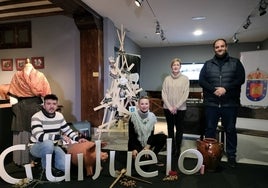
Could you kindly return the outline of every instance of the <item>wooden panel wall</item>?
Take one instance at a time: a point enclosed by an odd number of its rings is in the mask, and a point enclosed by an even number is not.
[[[90,122],[92,126],[97,126],[101,124],[103,115],[103,110],[95,111],[94,110],[95,107],[99,106],[100,101],[103,99],[103,84],[104,78],[103,71],[104,73],[103,62],[103,34],[102,19],[97,18],[92,15],[75,17],[75,21],[80,31],[80,40],[81,62],[81,120],[86,120]]]

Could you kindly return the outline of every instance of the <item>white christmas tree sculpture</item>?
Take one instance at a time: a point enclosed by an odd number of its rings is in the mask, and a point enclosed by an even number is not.
[[[121,34],[117,29],[118,39],[119,37],[120,46],[118,55],[115,61],[113,57],[109,58],[110,71],[109,74],[112,80],[110,88],[107,91],[104,98],[101,102],[99,106],[94,108],[94,111],[96,111],[104,108],[104,114],[102,124],[98,126],[97,132],[95,134],[99,136],[99,140],[102,132],[108,132],[112,126],[122,119],[130,115],[131,113],[127,108],[130,106],[136,106],[137,100],[137,94],[143,90],[140,88],[138,82],[139,78],[139,74],[130,72],[134,65],[134,64],[129,65],[127,61],[126,54],[124,50],[124,46],[125,32],[121,25]]]

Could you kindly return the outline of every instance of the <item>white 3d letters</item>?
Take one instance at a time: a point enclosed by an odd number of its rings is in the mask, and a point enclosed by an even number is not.
[[[157,162],[157,158],[154,152],[150,150],[141,150],[143,151],[139,152],[135,160],[135,166],[136,170],[140,176],[141,175],[143,177],[153,177],[158,175],[158,171],[146,172],[145,172],[139,167],[145,165],[156,164]],[[144,161],[140,161],[140,158],[144,155],[148,155],[153,159],[148,159]]]
[[[26,145],[25,144],[21,144],[19,145],[15,145],[8,148],[3,151],[0,156],[0,174],[3,180],[7,182],[7,183],[14,184],[18,183],[20,180],[21,179],[14,178],[8,175],[4,167],[4,160],[7,154],[9,154],[11,152],[19,150],[24,150],[26,149]]]
[[[178,163],[179,168],[181,172],[188,175],[193,174],[199,171],[202,165],[203,161],[203,157],[202,155],[198,150],[194,149],[189,149],[187,150],[186,150],[180,155]],[[198,160],[196,166],[192,170],[188,170],[184,168],[184,158],[188,155],[190,154],[194,154],[196,155]]]
[[[181,172],[188,175],[193,174],[199,171],[202,165],[203,161],[203,156],[198,150],[194,149],[188,149],[181,154],[178,161],[178,166]],[[158,171],[146,172],[141,169],[141,166],[146,165],[157,164],[157,158],[154,152],[150,150],[143,150],[139,152],[135,160],[135,168],[139,175],[143,177],[153,177],[158,175]],[[19,150],[26,150],[26,144],[22,144],[20,145],[15,145],[8,148],[3,151],[0,156],[0,177],[5,181],[10,184],[14,184],[18,183],[21,179],[17,179],[10,176],[6,171],[4,165],[4,161],[6,156],[11,152]],[[46,156],[46,176],[49,181],[56,182],[64,180],[66,181],[70,181],[70,175],[71,155],[66,153],[65,158],[65,175],[61,177],[54,177],[51,171],[52,157],[51,153]],[[95,173],[92,179],[94,180],[98,178],[100,174],[101,170],[101,140],[95,141],[96,149],[96,160]],[[188,170],[184,168],[184,158],[189,154],[193,154],[197,156],[198,161],[196,165],[192,170]],[[167,137],[167,146],[166,175],[171,169],[171,161],[172,139]],[[110,160],[109,171],[111,176],[116,177],[117,175],[115,169],[115,151],[110,151]],[[78,154],[78,180],[83,180],[83,154]],[[132,152],[128,150],[127,155],[127,170],[126,174],[131,176],[132,156]],[[33,179],[31,168],[29,164],[24,165],[27,178],[31,180]],[[150,158],[145,160],[146,161],[141,161],[141,156],[150,156]]]

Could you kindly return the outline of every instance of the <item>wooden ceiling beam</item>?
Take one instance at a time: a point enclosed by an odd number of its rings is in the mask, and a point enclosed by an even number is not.
[[[26,4],[24,3],[30,4],[28,3],[43,2],[49,2],[49,0],[17,0],[13,1],[15,0],[9,0],[11,1],[6,1],[0,2],[0,7],[4,6],[13,5]]]
[[[0,2],[0,21],[14,20],[21,19],[28,19],[38,17],[50,16],[55,15],[63,15],[71,17],[75,19],[79,18],[80,21],[86,19],[88,23],[88,21],[92,19],[97,23],[102,21],[102,17],[96,12],[85,4],[85,3],[80,0],[17,0],[15,1],[12,0]],[[101,25],[100,23],[96,25]]]
[[[21,12],[30,11],[41,10],[39,11],[46,9],[50,9],[59,8],[61,7],[58,7],[52,4],[48,5],[43,5],[33,6],[27,7],[15,8],[0,10],[0,14],[11,13]],[[63,9],[62,10],[63,12]]]

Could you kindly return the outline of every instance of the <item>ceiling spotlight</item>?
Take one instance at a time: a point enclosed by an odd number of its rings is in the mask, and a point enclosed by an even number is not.
[[[192,33],[196,36],[199,36],[203,34],[203,31],[201,30],[197,30]]]
[[[167,38],[164,36],[164,33],[162,29],[160,35],[162,41],[163,41]]]
[[[142,5],[143,0],[135,0],[135,2],[136,6],[141,7]]]
[[[259,11],[259,15],[262,16],[265,14],[266,14],[266,12],[267,4],[265,0],[261,0],[260,2]]]
[[[162,33],[161,32],[160,29],[160,25],[158,21],[156,23],[156,29],[155,33],[158,34]]]
[[[195,21],[201,20],[205,20],[207,18],[204,16],[195,16],[197,17],[192,17],[192,20]]]
[[[250,17],[248,17],[245,24],[243,26],[244,29],[247,29],[250,25],[251,24]]]
[[[237,33],[235,33],[232,39],[234,43],[238,43],[239,39],[237,39]]]

